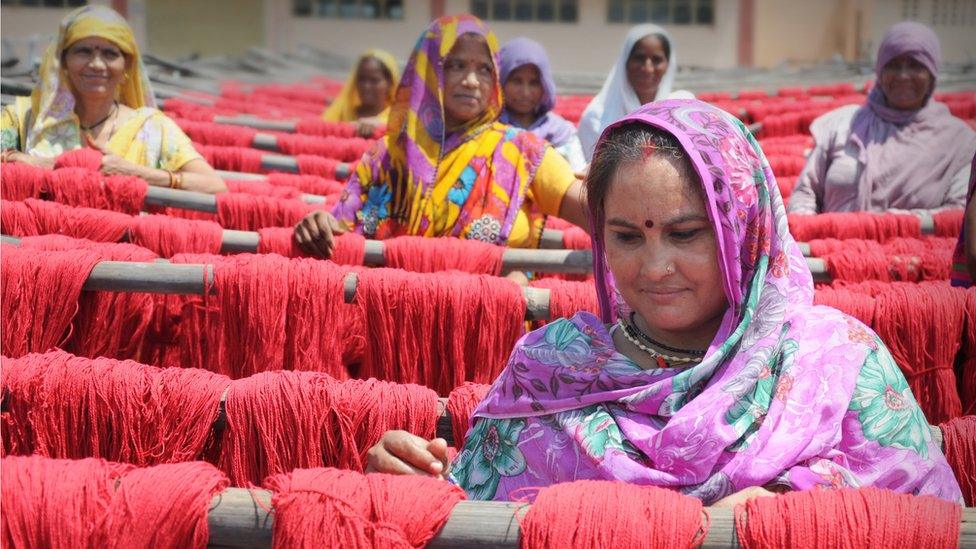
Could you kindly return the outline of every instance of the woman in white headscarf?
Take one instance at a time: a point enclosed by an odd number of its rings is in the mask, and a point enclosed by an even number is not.
[[[634,26],[627,34],[616,62],[599,92],[588,105],[580,120],[578,134],[586,160],[590,161],[597,141],[603,130],[612,123],[650,102],[670,98],[694,98],[692,94],[684,90],[672,91],[674,80],[678,67],[676,57],[669,35],[662,27],[651,24]]]

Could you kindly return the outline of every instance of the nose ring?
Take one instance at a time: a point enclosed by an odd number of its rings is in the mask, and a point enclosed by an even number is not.
[[[674,269],[673,265],[668,265],[666,269],[666,273],[669,275],[674,274]]]

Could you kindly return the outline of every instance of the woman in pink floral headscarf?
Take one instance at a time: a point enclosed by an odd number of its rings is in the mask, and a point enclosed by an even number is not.
[[[771,170],[755,139],[739,121],[699,100],[668,100],[644,106],[603,131],[586,183],[593,225],[595,275],[602,317],[583,312],[527,334],[518,342],[507,367],[473,415],[465,446],[449,468],[449,477],[475,499],[509,500],[522,489],[581,479],[609,479],[673,488],[712,504],[728,505],[750,495],[818,487],[871,486],[962,501],[959,486],[890,352],[868,327],[833,308],[813,305],[812,277],[787,225],[784,207]],[[407,447],[403,435],[390,434],[370,453],[374,469],[404,472],[405,463],[426,473],[442,473],[444,464],[429,465],[439,456],[442,440]]]

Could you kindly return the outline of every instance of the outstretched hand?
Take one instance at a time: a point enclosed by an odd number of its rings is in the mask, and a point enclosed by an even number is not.
[[[446,477],[449,465],[447,450],[447,442],[441,437],[429,441],[405,431],[387,431],[381,438],[367,453],[367,461],[366,472],[375,472],[406,475],[415,474],[442,478]]]

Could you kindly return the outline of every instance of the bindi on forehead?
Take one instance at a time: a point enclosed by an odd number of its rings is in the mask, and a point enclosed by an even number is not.
[[[652,229],[654,226],[654,222],[651,220],[645,220],[643,224],[644,224],[644,227],[648,229]]]

